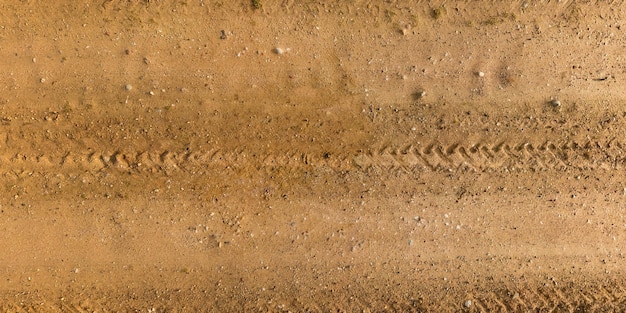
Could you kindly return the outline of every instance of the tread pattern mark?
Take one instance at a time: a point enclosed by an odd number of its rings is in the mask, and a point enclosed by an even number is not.
[[[594,142],[590,141],[582,143],[568,141],[560,143],[547,141],[537,144],[531,142],[509,143],[504,141],[492,144],[488,143],[461,143],[445,144],[438,142],[432,143],[422,148],[416,145],[406,145],[401,148],[394,149],[389,147],[379,150],[373,149],[354,158],[355,165],[362,169],[378,169],[412,171],[416,169],[439,171],[439,170],[450,171],[463,169],[477,171],[502,170],[530,170],[534,171],[580,169],[623,169],[626,162],[625,152],[622,144],[616,142],[612,139],[607,142]]]
[[[612,139],[606,142],[589,141],[582,143],[570,141],[558,143],[548,141],[538,144],[529,142],[513,143],[502,141],[493,144],[487,143],[456,143],[449,144],[434,142],[427,145],[413,144],[409,143],[398,147],[386,146],[379,148],[370,148],[357,153],[342,153],[318,155],[301,151],[273,152],[253,152],[240,149],[233,151],[225,151],[218,149],[199,150],[187,149],[180,151],[167,150],[143,151],[69,151],[57,156],[8,152],[0,155],[0,170],[2,174],[18,178],[26,177],[36,172],[50,173],[69,171],[97,172],[117,170],[127,172],[166,173],[181,171],[191,174],[202,174],[212,170],[234,169],[255,172],[265,172],[280,169],[288,171],[308,170],[318,168],[323,168],[337,172],[349,170],[366,171],[374,170],[407,173],[419,171],[540,171],[553,170],[562,171],[570,169],[589,170],[618,170],[626,167],[626,153],[623,145]]]

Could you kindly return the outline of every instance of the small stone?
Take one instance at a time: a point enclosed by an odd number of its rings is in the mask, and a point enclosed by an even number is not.
[[[485,73],[481,71],[476,74],[480,77],[484,77],[485,75]]]
[[[467,308],[470,308],[472,305],[472,301],[470,300],[468,300],[464,302],[464,306]]]
[[[151,91],[148,93],[152,96],[153,96],[156,94],[152,91]]]
[[[561,106],[561,102],[558,100],[554,99],[550,101],[550,104],[551,106],[557,108],[555,107],[559,107]]]
[[[279,55],[280,55],[284,54],[284,50],[282,48],[276,47],[278,48],[273,49],[273,52]]]
[[[426,96],[426,92],[423,90],[419,90],[413,94],[414,99],[417,100],[418,100]]]
[[[128,91],[132,90],[133,86],[132,88],[132,85],[128,84],[126,86],[125,84],[125,89]]]
[[[40,81],[41,83],[45,83],[46,79],[45,78],[41,78]]]
[[[221,32],[220,39],[223,40],[227,39],[227,35],[225,31],[226,30],[221,30]]]

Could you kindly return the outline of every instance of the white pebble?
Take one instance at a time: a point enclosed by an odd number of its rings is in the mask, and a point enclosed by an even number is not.
[[[274,49],[273,52],[279,55],[282,55],[284,52],[285,51],[281,48],[278,47]]]
[[[413,98],[416,100],[418,100],[426,96],[426,92],[423,90],[419,91],[418,91],[413,94]]]
[[[132,85],[128,84],[126,86],[125,84],[125,89],[128,91],[132,90],[133,86],[132,88]]]
[[[467,309],[468,308],[472,306],[472,302],[471,300],[466,300],[468,301],[465,301],[464,305]]]
[[[477,73],[479,77],[484,77],[485,75],[485,73],[481,71],[482,72],[479,72]]]

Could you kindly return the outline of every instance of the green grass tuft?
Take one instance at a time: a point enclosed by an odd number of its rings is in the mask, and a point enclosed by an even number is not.
[[[438,19],[442,17],[446,12],[445,8],[444,6],[440,6],[440,7],[432,9],[431,14],[434,19]]]

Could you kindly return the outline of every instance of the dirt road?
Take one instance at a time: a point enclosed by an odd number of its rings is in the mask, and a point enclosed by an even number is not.
[[[623,7],[621,3],[580,3],[576,1],[516,1],[487,4],[483,1],[201,1],[106,1],[70,2],[5,1],[0,6],[0,249],[0,310],[6,312],[328,312],[517,311],[565,312],[626,311],[624,279],[626,128]]]

